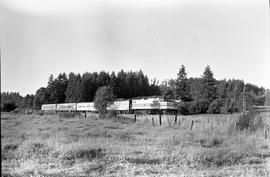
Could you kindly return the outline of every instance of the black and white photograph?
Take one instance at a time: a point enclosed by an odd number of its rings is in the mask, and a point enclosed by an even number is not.
[[[1,129],[1,177],[270,177],[270,0],[0,0]]]

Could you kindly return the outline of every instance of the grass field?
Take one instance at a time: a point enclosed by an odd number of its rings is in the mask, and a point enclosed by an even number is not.
[[[52,177],[91,176],[195,176],[232,176],[263,177],[270,176],[270,137],[265,138],[264,129],[260,129],[254,132],[246,131],[235,131],[235,125],[238,115],[210,115],[180,116],[176,123],[170,122],[171,117],[163,117],[163,123],[161,127],[155,122],[152,126],[152,118],[156,121],[156,116],[139,116],[136,123],[131,119],[121,117],[116,120],[108,118],[104,119],[98,119],[93,115],[83,118],[69,118],[57,115],[25,115],[1,113],[1,150],[2,176],[48,176]],[[194,123],[193,129],[190,131],[192,119]]]

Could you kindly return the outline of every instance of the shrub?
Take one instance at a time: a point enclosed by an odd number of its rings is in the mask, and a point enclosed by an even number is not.
[[[114,100],[115,96],[111,87],[107,86],[103,86],[99,88],[98,89],[95,94],[94,101],[94,105],[95,109],[97,109],[99,113],[99,118],[104,118],[106,113],[107,107],[109,104],[110,103]]]
[[[58,112],[59,119],[60,118],[74,118],[75,117],[75,113],[73,112]]]
[[[189,114],[195,114],[199,111],[197,111],[198,107],[197,109],[197,104],[195,102],[191,102],[191,103],[188,107]]]
[[[3,103],[3,106],[1,106],[1,111],[5,112],[9,112],[15,110],[17,107],[14,102],[6,102],[8,103]]]
[[[260,115],[257,115],[253,118],[255,119],[252,119],[250,123],[250,127],[251,131],[255,131],[259,129],[264,127],[265,123]]]
[[[206,113],[207,109],[208,109],[208,105],[206,101],[202,100],[201,101],[197,101],[197,102],[194,101],[190,103],[189,108],[189,114],[193,114]]]
[[[257,129],[262,128],[264,127],[264,123],[262,117],[256,114],[255,112],[251,111],[245,114],[240,115],[240,116],[237,122],[236,121],[236,126],[237,130],[241,130],[248,129],[252,131],[256,131]]]
[[[188,102],[182,102],[178,104],[178,113],[182,114],[183,115],[188,115],[189,113],[189,109],[190,103]]]
[[[228,99],[226,100],[225,101],[225,105],[221,107],[221,113],[223,113],[227,114],[228,113],[232,114],[233,112],[237,112],[237,109],[235,108],[235,104],[232,100]]]
[[[244,114],[240,115],[240,116],[237,122],[236,121],[236,126],[237,130],[241,130],[241,131],[245,129],[248,129],[249,128],[249,124],[252,118],[253,116],[254,118],[254,115],[250,113],[246,114]]]
[[[116,118],[117,116],[117,111],[115,110],[112,110],[108,111],[108,116],[111,118]]]
[[[207,112],[210,113],[212,113],[217,114],[221,112],[222,102],[219,100],[213,100],[215,101],[211,102],[211,104],[210,104]]]

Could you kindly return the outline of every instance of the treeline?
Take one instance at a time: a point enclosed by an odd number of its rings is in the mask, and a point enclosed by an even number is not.
[[[33,104],[35,96],[31,94],[31,95],[28,94],[24,97],[23,97],[17,92],[5,92],[1,93],[1,111],[3,111],[8,112],[13,110],[17,108],[24,109],[31,109],[33,108]]]
[[[161,95],[168,99],[182,100],[178,105],[179,113],[184,114],[215,113],[230,113],[242,111],[242,107],[243,100],[245,97],[247,107],[254,105],[264,105],[266,102],[270,104],[269,90],[250,84],[246,84],[241,80],[216,80],[210,66],[206,67],[201,77],[195,78],[188,78],[185,67],[182,65],[177,74],[177,78],[163,81],[159,86],[155,80],[150,82],[147,76],[141,71],[136,72],[130,71],[127,72],[122,70],[116,74],[115,72],[110,73],[102,71],[98,73],[96,72],[87,72],[82,74],[68,73],[61,73],[56,77],[50,75],[47,86],[39,88],[34,95],[27,95],[23,97],[18,94],[20,93],[6,92],[1,93],[1,111],[8,111],[16,108],[25,109],[32,109],[39,110],[42,104],[58,103],[89,102],[93,102],[97,89],[103,86],[109,86],[112,90],[116,98],[122,98],[126,99],[141,96],[146,96]]]
[[[160,95],[161,93],[159,88],[155,81],[150,84],[148,77],[144,75],[142,71],[134,72],[132,71],[126,72],[122,70],[116,74],[114,72],[110,73],[102,71],[98,73],[96,72],[92,73],[88,72],[81,74],[70,73],[68,76],[64,73],[60,73],[55,79],[52,74],[49,78],[48,84],[46,88],[43,87],[37,90],[34,101],[34,108],[36,109],[40,108],[42,104],[55,103],[60,103],[93,102],[97,89],[103,86],[109,86],[113,90],[113,94],[118,98],[131,98],[139,96],[145,96]]]
[[[254,85],[250,84],[246,84],[241,80],[216,80],[212,71],[211,70],[210,65],[206,67],[202,76],[198,78],[187,78],[187,74],[184,66],[182,65],[177,75],[177,79],[173,79],[165,81],[160,85],[160,87],[163,96],[167,98],[178,99],[182,101],[178,106],[178,111],[183,114],[215,113],[230,113],[242,111],[243,107],[243,99],[245,99],[247,107],[254,105],[264,105],[265,101],[266,90],[260,86],[260,88]]]

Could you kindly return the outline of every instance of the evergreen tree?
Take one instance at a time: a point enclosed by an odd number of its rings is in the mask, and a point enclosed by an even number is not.
[[[50,76],[49,82],[48,89],[50,97],[50,102],[53,103],[64,103],[65,101],[65,94],[68,83],[68,79],[65,73],[60,73],[56,79],[52,81],[52,79]]]
[[[139,87],[138,96],[142,96],[147,95],[149,94],[147,93],[149,88],[149,82],[147,77],[145,76],[144,75],[142,71],[140,70],[138,74],[138,83]]]
[[[74,89],[75,99],[74,97],[75,102],[81,102],[82,98],[82,92],[81,83],[82,81],[81,76],[82,75],[78,74],[76,76],[75,88]]]
[[[177,75],[178,75],[176,83],[176,94],[177,98],[182,100],[183,101],[190,101],[190,96],[188,87],[187,82],[188,81],[187,76],[185,69],[185,66],[183,65],[181,65],[181,67]]]
[[[106,71],[101,71],[98,75],[97,79],[96,79],[98,87],[107,86],[110,84],[110,77],[109,73],[105,72]]]
[[[126,89],[127,98],[129,98],[136,97],[135,92],[135,86],[136,88],[135,81],[136,77],[135,76],[133,73],[134,72],[128,72],[126,78],[127,91]]]
[[[66,99],[65,101],[68,103],[72,103],[77,102],[81,99],[81,91],[80,86],[81,78],[80,74],[77,74],[77,75],[73,73],[70,73],[69,76],[67,88],[65,93]]]
[[[74,102],[74,91],[76,84],[76,76],[72,71],[69,75],[67,88],[65,94],[66,98],[65,101],[66,103],[70,103]]]
[[[155,80],[157,79],[153,79],[153,80],[149,87],[148,93],[149,94],[145,96],[156,96],[161,95],[161,93],[160,89],[158,85],[158,81]]]
[[[208,105],[213,101],[215,100],[217,95],[216,94],[216,81],[213,76],[213,72],[212,72],[210,67],[211,66],[207,65],[203,74],[202,79],[202,88],[201,92],[202,94],[202,98]]]
[[[188,83],[190,90],[190,94],[192,98],[192,100],[196,102],[203,99],[202,92],[202,78],[190,78],[188,79]]]
[[[118,79],[114,71],[113,71],[110,76],[110,82],[109,86],[113,89],[114,95],[119,96],[119,86]]]
[[[48,97],[48,103],[53,103],[52,98],[53,93],[55,85],[54,87],[54,78],[53,74],[50,74],[48,81],[47,89],[46,90]]]
[[[92,102],[94,98],[96,91],[98,87],[98,81],[97,83],[98,73],[94,72],[95,73],[84,73],[82,76],[81,82],[80,83],[81,97],[80,101],[85,102]]]
[[[128,88],[126,80],[127,75],[122,69],[117,75],[119,83],[119,96],[117,97],[124,98],[129,98],[128,95],[127,90]]]

